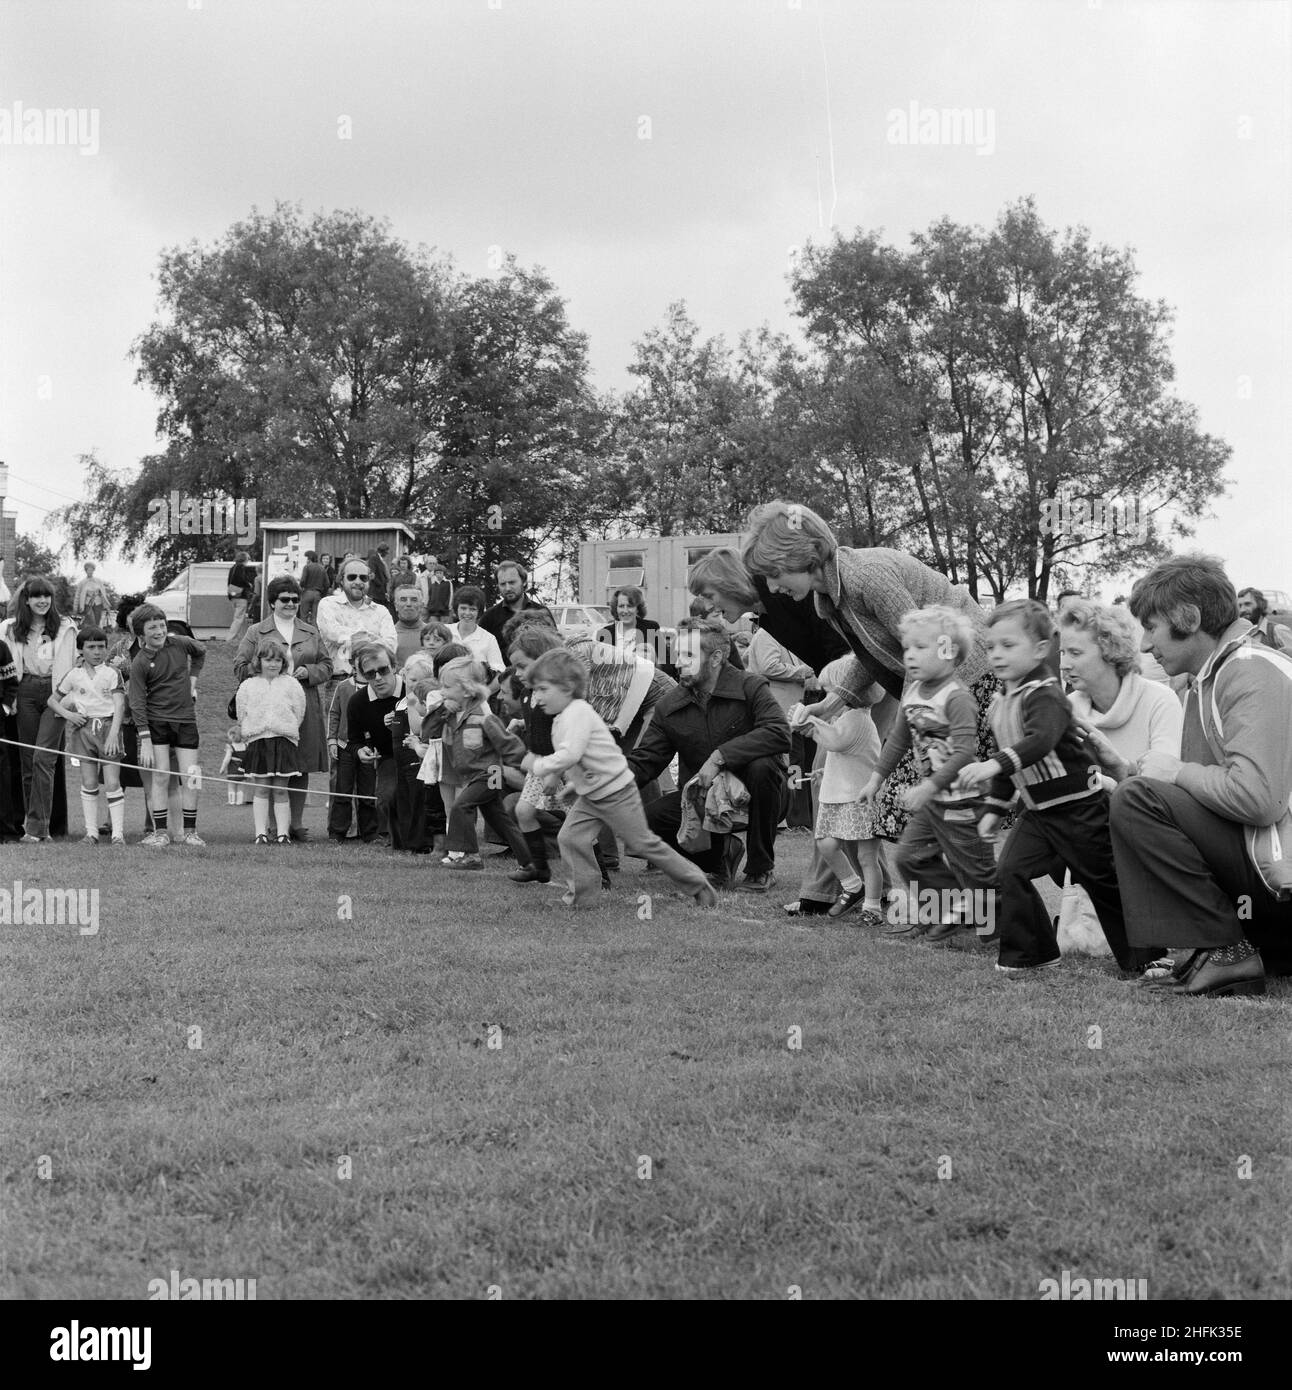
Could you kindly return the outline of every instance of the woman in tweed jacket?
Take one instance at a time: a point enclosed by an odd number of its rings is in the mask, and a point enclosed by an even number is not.
[[[979,709],[978,726],[980,757],[990,757],[995,747],[985,712],[997,687],[987,665],[986,614],[964,589],[913,557],[891,549],[841,547],[822,518],[806,506],[776,500],[753,511],[740,553],[749,573],[765,577],[769,590],[798,600],[812,595],[817,612],[845,639],[854,656],[844,685],[858,693],[877,680],[896,701],[903,689],[905,669],[898,624],[906,612],[934,604],[945,605],[969,615],[975,627],[974,649],[957,673],[971,688]],[[900,794],[919,779],[909,753],[887,782],[875,805],[877,835],[899,838],[907,817]],[[893,705],[874,714],[882,736],[893,718]],[[816,708],[817,712],[833,713],[837,698],[832,696]]]

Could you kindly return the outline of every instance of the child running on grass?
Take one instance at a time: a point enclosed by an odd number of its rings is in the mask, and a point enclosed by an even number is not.
[[[877,926],[882,923],[882,873],[879,844],[863,791],[872,779],[880,750],[880,739],[868,706],[883,698],[883,687],[874,684],[859,697],[841,684],[852,658],[839,658],[822,669],[822,688],[842,699],[847,707],[830,721],[810,714],[806,722],[813,740],[827,750],[819,793],[815,837],[821,854],[839,880],[842,892],[827,914],[838,918],[861,905],[863,925]]]
[[[100,767],[107,797],[112,846],[124,846],[124,799],[119,766],[123,751],[122,728],[126,704],[124,687],[118,670],[107,664],[108,634],[95,625],[80,628],[75,641],[82,657],[77,665],[63,677],[48,700],[49,707],[69,725],[68,752],[80,761],[82,810],[86,831],[81,843],[99,845],[98,802]]]
[[[305,693],[299,681],[290,673],[290,658],[286,646],[276,638],[266,637],[260,641],[250,667],[255,673],[240,684],[235,698],[238,724],[247,746],[244,758],[246,778],[254,787],[253,812],[254,844],[266,846],[270,843],[268,828],[270,800],[272,793],[277,845],[291,845],[289,792],[293,779],[301,776],[298,753],[300,728],[306,712]]]
[[[607,725],[583,698],[588,675],[584,664],[570,650],[556,649],[541,655],[527,672],[535,703],[554,719],[552,733],[554,752],[544,757],[527,752],[521,764],[550,785],[564,772],[578,795],[557,837],[570,886],[562,901],[576,908],[599,896],[602,880],[594,849],[601,826],[607,826],[624,841],[626,852],[641,857],[667,874],[673,882],[702,907],[716,906],[717,896],[703,871],[650,832],[632,771]]]
[[[509,847],[521,868],[531,864],[531,854],[513,816],[504,808],[506,789],[500,767],[507,762],[518,764],[525,752],[524,744],[489,709],[486,701],[488,672],[484,665],[471,659],[456,658],[442,667],[439,674],[443,707],[448,712],[443,727],[443,760],[460,784],[456,787],[448,816],[447,851],[442,866],[457,870],[483,870],[475,826],[477,811]]]
[[[1046,606],[1030,598],[999,604],[988,616],[990,662],[1004,689],[992,702],[989,719],[1000,751],[991,759],[966,765],[955,784],[970,791],[989,786],[988,810],[978,822],[982,836],[992,836],[1015,797],[1024,805],[997,868],[1001,898],[999,971],[1017,976],[1060,964],[1055,928],[1031,880],[1050,873],[1061,884],[1065,867],[1089,895],[1118,964],[1128,973],[1139,974],[1162,954],[1160,950],[1129,947],[1109,831],[1109,795],[1102,784],[1101,767],[1086,746],[1069,702],[1045,661],[1055,629]]]
[[[142,644],[130,667],[129,702],[132,715],[139,732],[139,766],[153,770],[151,794],[154,830],[140,842],[151,847],[167,847],[173,842],[167,826],[171,750],[175,751],[181,782],[183,844],[200,848],[206,843],[196,834],[198,779],[192,775],[198,764],[199,743],[195,703],[197,678],[205,659],[205,648],[193,639],[168,632],[166,614],[156,605],[143,604],[132,612],[131,625]]]
[[[944,940],[969,923],[951,909],[935,923],[920,922],[920,915],[911,905],[922,889],[993,890],[997,878],[992,844],[979,834],[978,823],[986,809],[978,787],[955,788],[959,772],[977,759],[977,704],[969,688],[955,676],[956,670],[973,651],[976,632],[968,616],[947,606],[937,605],[909,612],[898,622],[907,680],[896,719],[874,773],[862,792],[869,801],[910,749],[922,780],[902,793],[902,806],[911,813],[895,855],[899,894],[885,935],[896,938]]]

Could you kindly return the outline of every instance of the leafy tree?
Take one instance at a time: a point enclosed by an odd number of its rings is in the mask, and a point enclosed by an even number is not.
[[[867,231],[806,251],[793,277],[793,292],[811,344],[832,366],[831,381],[870,381],[872,408],[887,400],[888,428],[867,432],[871,476],[906,476],[918,525],[911,538],[915,552],[977,596],[987,587],[998,600],[1015,583],[1043,599],[1059,563],[1092,580],[1146,564],[1166,553],[1168,535],[1190,535],[1189,524],[1219,489],[1229,446],[1199,430],[1194,409],[1170,394],[1169,309],[1138,296],[1132,255],[1096,244],[1082,227],[1059,236],[1041,223],[1030,199],[1008,208],[990,233],[942,220],[913,238],[910,253],[898,252]],[[1128,525],[1112,509],[1083,533],[1061,512],[1063,498],[1126,504],[1144,529]],[[908,529],[900,508],[890,530]]]
[[[628,369],[640,382],[618,405],[610,454],[603,471],[602,498],[616,498],[621,525],[628,530],[664,535],[719,532],[739,528],[751,507],[777,491],[787,462],[772,421],[777,395],[777,363],[787,344],[766,330],[742,336],[734,354],[721,337],[704,340],[682,301],[670,305],[664,326],[648,330],[635,345],[635,357]]]
[[[63,509],[62,519],[79,553],[120,542],[128,554],[151,553],[159,582],[191,560],[229,557],[233,538],[165,535],[150,525],[152,499],[177,491],[188,497],[255,498],[259,516],[397,517],[461,550],[464,563],[483,564],[498,543],[490,507],[502,507],[508,550],[531,549],[568,500],[586,407],[585,344],[564,322],[564,306],[544,277],[510,263],[496,281],[473,281],[392,237],[388,225],[352,211],[305,218],[298,208],[280,204],[270,216],[255,212],[213,245],[176,248],[162,254],[159,279],[162,316],[136,343],[137,379],[161,399],[157,428],[164,447],[129,474],[115,474],[86,457],[86,502]]]

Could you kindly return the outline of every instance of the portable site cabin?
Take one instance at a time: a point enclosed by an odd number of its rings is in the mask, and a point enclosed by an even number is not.
[[[721,534],[650,537],[581,542],[579,557],[579,598],[582,603],[608,604],[613,593],[618,587],[635,586],[645,591],[648,616],[665,627],[675,627],[688,613],[692,597],[686,584],[690,566],[714,549],[722,545],[738,546],[739,536],[734,533]]]
[[[415,537],[411,528],[401,521],[392,519],[360,519],[310,518],[306,519],[273,519],[260,522],[262,541],[262,613],[264,617],[264,590],[273,578],[283,573],[300,574],[306,550],[330,554],[335,564],[349,551],[365,556],[383,542],[390,544],[389,563],[392,569],[397,558],[410,549]]]

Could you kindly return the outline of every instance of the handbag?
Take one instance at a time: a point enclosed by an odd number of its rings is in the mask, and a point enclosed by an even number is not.
[[[231,584],[227,586],[227,595],[230,600],[235,600],[242,597],[243,590],[238,586]]]
[[[1244,840],[1249,859],[1265,888],[1280,902],[1292,901],[1292,794],[1287,806],[1273,825],[1244,825]],[[1242,654],[1243,659],[1268,659],[1292,681],[1292,664],[1281,654],[1261,645],[1250,645],[1237,650],[1229,659]],[[1218,677],[1212,682],[1211,697],[1212,723],[1218,735],[1224,737],[1216,696]]]

